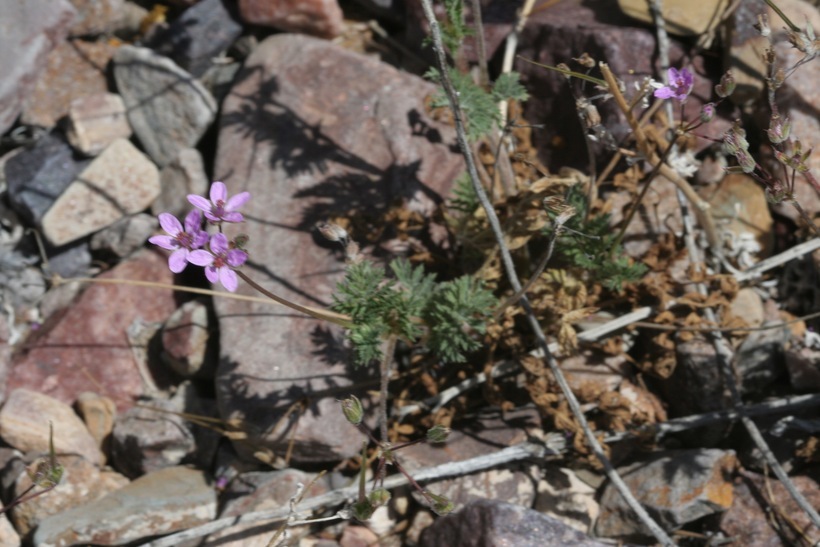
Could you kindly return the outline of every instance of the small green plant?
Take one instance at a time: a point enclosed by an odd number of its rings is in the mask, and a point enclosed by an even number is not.
[[[41,458],[30,468],[26,470],[32,484],[14,500],[0,510],[0,514],[4,513],[16,506],[49,492],[58,486],[63,478],[64,468],[57,460],[53,440],[53,424],[49,423],[49,452],[48,457]],[[33,491],[39,487],[40,491]]]
[[[480,341],[474,337],[486,331],[486,323],[496,302],[495,297],[478,282],[466,276],[443,282],[436,282],[433,275],[424,273],[423,266],[413,267],[407,260],[395,260],[390,263],[390,269],[395,277],[388,280],[383,269],[366,260],[359,260],[348,265],[346,278],[338,284],[332,310],[351,316],[354,325],[349,329],[349,339],[356,351],[356,364],[363,365],[382,357],[381,345],[389,336],[396,336],[411,343],[421,338],[429,349],[446,362],[463,362],[467,353],[480,348]]]
[[[621,247],[617,234],[612,231],[609,214],[602,214],[585,218],[587,200],[581,185],[575,185],[570,187],[565,198],[567,204],[579,212],[566,222],[567,232],[557,239],[556,251],[572,264],[588,273],[592,281],[597,281],[609,290],[620,291],[623,283],[637,281],[646,273],[647,267],[642,263],[633,261],[620,251]],[[554,228],[547,228],[544,233],[549,236]]]
[[[498,78],[490,91],[486,91],[474,82],[469,74],[463,74],[458,70],[451,68],[449,72],[454,87],[459,95],[462,110],[467,118],[467,130],[468,138],[474,142],[479,140],[488,134],[494,125],[498,124],[502,118],[498,106],[499,102],[507,100],[525,101],[528,97],[527,90],[519,83],[519,74],[515,72],[505,73]],[[433,97],[431,103],[434,108],[448,107],[449,103],[444,91],[440,89]],[[433,81],[439,81],[440,77],[437,69],[431,68],[424,76]]]
[[[359,474],[359,488],[357,500],[349,506],[350,515],[361,521],[369,520],[377,508],[388,503],[392,495],[382,486],[386,467],[389,463],[406,477],[410,485],[424,498],[431,509],[439,515],[449,514],[454,508],[454,504],[445,496],[434,494],[420,486],[416,480],[404,469],[396,455],[399,450],[420,443],[439,444],[445,442],[450,434],[450,428],[440,425],[435,425],[427,431],[426,436],[398,445],[394,445],[385,441],[379,442],[363,423],[364,411],[360,400],[352,395],[347,399],[340,401],[343,413],[348,421],[360,431],[377,447],[378,471],[374,479],[374,485],[370,492],[366,492],[366,466],[368,441],[363,442],[361,456],[362,465]]]

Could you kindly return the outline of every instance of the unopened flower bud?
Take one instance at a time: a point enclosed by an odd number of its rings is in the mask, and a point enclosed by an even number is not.
[[[715,107],[714,103],[708,103],[702,106],[700,117],[700,123],[708,123],[714,118],[715,114]]]
[[[715,88],[716,93],[719,97],[724,98],[731,96],[736,86],[736,83],[733,77],[731,70],[728,70],[721,78],[720,82]]]
[[[740,150],[734,155],[737,160],[744,173],[750,173],[754,171],[756,164],[755,160],[752,157],[746,150]]]
[[[427,441],[431,443],[442,443],[446,441],[452,429],[441,425],[436,425],[427,431]]]
[[[232,248],[236,248],[242,250],[247,250],[246,246],[250,238],[248,234],[240,233],[234,239],[232,243]]]
[[[788,139],[791,128],[791,122],[788,117],[782,118],[778,115],[776,115],[771,118],[770,127],[767,131],[768,138],[772,144],[779,144]]]
[[[391,495],[389,491],[383,488],[378,489],[374,490],[368,494],[367,498],[370,503],[373,507],[378,507],[384,505],[390,501]]]
[[[357,426],[363,421],[364,410],[361,401],[356,396],[352,395],[350,397],[341,401],[341,405],[344,416],[352,425]]]
[[[454,510],[454,504],[445,496],[441,495],[437,495],[425,490],[423,493],[432,503],[431,509],[436,513],[441,516],[448,514]]]

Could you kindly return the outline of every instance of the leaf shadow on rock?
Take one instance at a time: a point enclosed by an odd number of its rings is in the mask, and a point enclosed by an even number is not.
[[[274,144],[267,160],[272,170],[282,170],[288,178],[304,175],[326,176],[311,187],[297,190],[291,196],[303,202],[301,219],[295,225],[282,225],[263,219],[252,219],[282,228],[312,233],[316,224],[334,216],[356,217],[362,221],[358,228],[370,232],[384,227],[375,225],[383,222],[382,215],[391,207],[423,199],[428,213],[443,201],[442,197],[419,178],[422,159],[402,164],[395,161],[386,167],[381,167],[342,146],[317,123],[310,123],[276,97],[282,92],[276,77],[272,76],[259,83],[255,93],[242,95],[234,91],[232,97],[240,100],[239,108],[222,116],[222,129],[234,128],[242,139],[250,139],[254,144],[254,152],[249,156],[248,167],[255,165],[257,144],[267,141]],[[442,141],[441,132],[428,124],[416,108],[406,112],[407,134],[413,137],[421,137],[434,144]],[[433,242],[427,225],[414,235],[428,249],[440,251],[441,243]],[[238,75],[235,87],[241,87],[242,81],[261,77],[261,68],[253,67]],[[385,242],[396,235],[387,229],[379,239]],[[223,179],[236,173],[221,173]],[[353,232],[354,238],[363,236]]]
[[[286,377],[265,377],[241,372],[238,362],[223,358],[219,367],[220,377],[218,398],[228,397],[242,401],[241,409],[234,405],[231,418],[241,420],[243,429],[249,434],[247,442],[251,447],[255,443],[283,451],[288,445],[293,434],[298,434],[300,416],[309,414],[315,419],[321,419],[323,415],[318,403],[326,399],[339,400],[353,393],[363,398],[365,388],[378,383],[375,378],[369,381],[365,378],[368,372],[365,368],[357,369],[352,379],[355,384],[349,385],[350,371]],[[327,445],[316,443],[311,449],[313,459],[328,461],[338,459],[338,455]],[[282,385],[281,389],[265,389],[261,392],[253,389],[253,385],[262,385],[271,383]],[[321,388],[314,388],[312,382],[321,382]],[[302,453],[309,449],[303,448]]]
[[[379,169],[360,157],[352,154],[340,147],[324,132],[319,124],[312,124],[302,118],[291,108],[275,98],[282,91],[276,77],[272,76],[259,83],[257,92],[251,95],[242,95],[233,90],[231,96],[241,99],[242,103],[239,109],[223,115],[221,123],[223,129],[234,127],[238,128],[240,136],[246,139],[250,138],[255,144],[268,141],[277,143],[269,158],[269,164],[272,169],[282,168],[289,177],[318,171],[322,173],[327,172],[329,163],[334,162],[356,170],[377,174]],[[241,72],[235,81],[234,88],[241,87],[242,82],[257,76],[261,78],[261,67],[252,67]]]

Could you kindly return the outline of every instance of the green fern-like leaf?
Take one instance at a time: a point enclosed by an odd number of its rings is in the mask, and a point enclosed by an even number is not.
[[[463,214],[472,214],[480,206],[480,202],[470,179],[469,174],[465,172],[456,179],[453,186],[452,193],[453,197],[449,200],[448,208],[452,211],[456,211]]]
[[[468,140],[477,141],[491,130],[494,124],[500,117],[496,102],[492,95],[474,83],[469,75],[463,74],[454,69],[450,69],[449,74],[454,88],[458,94],[460,105],[467,119],[467,128]],[[432,99],[432,106],[436,108],[449,107],[449,102],[443,90],[439,89]],[[435,81],[439,81],[439,71],[432,69],[425,75]]]
[[[574,185],[568,192],[565,198],[567,203],[575,208],[578,212],[567,224],[569,228],[584,235],[569,233],[563,235],[557,240],[556,251],[577,267],[587,272],[593,281],[599,282],[605,287],[616,292],[621,290],[623,283],[635,281],[641,278],[647,269],[644,264],[633,262],[621,252],[613,249],[617,242],[610,226],[610,215],[606,214],[592,216],[585,220],[586,198],[580,185]]]
[[[529,97],[528,92],[520,82],[520,75],[516,72],[508,72],[499,76],[493,86],[492,94],[496,102],[507,100],[526,101]]]
[[[492,311],[497,304],[496,298],[479,283],[466,275],[454,280],[440,284],[433,296],[424,314],[425,323],[430,327],[429,348],[446,362],[463,362],[466,358],[465,354],[479,348],[481,344],[474,334],[483,334],[486,330],[486,322],[491,317]]]

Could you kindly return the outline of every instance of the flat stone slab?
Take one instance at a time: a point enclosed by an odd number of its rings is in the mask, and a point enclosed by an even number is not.
[[[129,214],[135,214],[147,208],[160,193],[159,171],[151,161],[127,140],[118,139],[96,158],[60,196],[43,217],[42,224],[44,235],[53,245],[58,246],[74,241],[108,226]]]
[[[180,150],[194,146],[212,123],[217,111],[216,103],[208,90],[190,74],[178,66],[171,60],[148,49],[131,46],[121,46],[114,56],[114,75],[119,92],[127,108],[129,122],[147,153],[162,167],[177,157]]]

